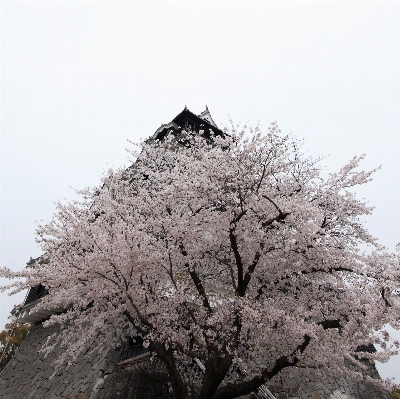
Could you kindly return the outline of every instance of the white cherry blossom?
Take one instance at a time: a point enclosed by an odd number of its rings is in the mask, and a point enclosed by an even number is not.
[[[58,211],[51,222],[37,228],[37,240],[44,252],[41,262],[33,269],[16,272],[1,268],[1,276],[19,279],[10,285],[16,291],[42,283],[50,293],[41,300],[40,308],[66,308],[64,313],[52,316],[45,324],[61,323],[63,333],[48,340],[47,353],[57,344],[65,345],[65,354],[59,361],[60,365],[81,353],[93,342],[117,345],[127,331],[141,335],[151,352],[166,364],[176,398],[229,399],[250,393],[288,367],[311,367],[336,375],[343,373],[365,380],[358,357],[386,360],[398,347],[382,329],[387,322],[399,329],[399,259],[384,248],[369,234],[360,218],[371,213],[372,208],[355,196],[353,188],[368,182],[373,172],[358,171],[362,157],[355,157],[338,172],[322,179],[317,161],[303,156],[295,139],[282,133],[274,122],[265,135],[258,129],[233,127],[209,142],[200,134],[194,136],[183,132],[180,137],[168,137],[162,142],[150,140],[141,144],[139,152],[132,152],[134,164],[128,170],[110,171],[98,188],[82,191],[82,201],[58,205]],[[375,354],[355,352],[356,348],[371,343],[382,346],[383,350]],[[245,372],[244,380],[236,381],[235,372],[239,369]],[[204,375],[195,364],[195,360],[204,364]],[[358,366],[348,369],[349,359]]]

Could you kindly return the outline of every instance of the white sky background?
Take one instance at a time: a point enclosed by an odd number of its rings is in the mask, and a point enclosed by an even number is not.
[[[75,198],[74,190],[97,184],[104,169],[128,165],[127,139],[135,141],[150,136],[161,124],[171,121],[186,105],[193,113],[201,113],[207,104],[216,123],[221,127],[227,124],[230,116],[235,122],[259,123],[265,128],[276,119],[284,132],[292,131],[306,141],[304,148],[311,155],[330,155],[321,163],[334,172],[356,154],[367,153],[363,168],[369,169],[382,165],[373,182],[358,191],[376,207],[375,213],[366,222],[371,232],[393,251],[399,240],[400,209],[400,157],[398,153],[400,141],[400,2],[78,2],[11,2],[1,1],[1,265],[17,270],[23,268],[28,260],[41,254],[34,241],[35,220],[49,221],[55,209],[54,201]],[[1,330],[13,305],[22,301],[24,294],[10,298],[4,292],[0,297],[1,304],[0,325]],[[382,377],[395,377],[400,384],[400,356],[379,368]]]

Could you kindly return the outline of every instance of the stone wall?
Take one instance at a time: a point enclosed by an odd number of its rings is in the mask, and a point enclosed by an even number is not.
[[[45,329],[40,325],[36,325],[32,329],[21,346],[16,352],[15,356],[0,373],[0,399],[56,399],[60,398],[81,399],[94,399],[108,375],[116,371],[116,365],[120,358],[120,353],[110,348],[102,348],[87,356],[83,355],[78,358],[76,362],[58,371],[52,379],[48,379],[54,372],[54,364],[61,351],[56,349],[54,354],[45,357],[38,353],[49,334],[56,332],[59,327],[57,326]]]
[[[164,363],[158,359],[152,359],[148,350],[144,354],[143,351],[140,355],[122,362],[118,365],[118,372],[108,376],[104,384],[96,395],[96,399],[173,399],[171,384],[168,383],[169,377]]]
[[[121,354],[110,348],[101,348],[88,355],[81,355],[76,362],[65,368],[58,370],[53,379],[48,379],[54,372],[54,362],[60,354],[59,348],[46,358],[38,353],[49,334],[57,332],[57,326],[45,329],[40,325],[35,325],[15,355],[0,374],[0,399],[57,399],[61,398],[78,399],[172,399],[171,386],[168,382],[168,376],[165,368],[159,360],[152,360],[145,354],[140,355],[133,362],[125,361],[118,371]],[[293,368],[277,376],[268,387],[277,399],[390,399],[390,394],[369,383],[352,381],[348,378],[334,378],[330,376],[318,377],[314,370]],[[378,374],[374,366],[370,365],[368,374],[376,378]]]
[[[372,384],[364,381],[360,382],[356,382],[349,378],[335,378],[331,376],[325,376],[322,378],[316,374],[315,370],[311,369],[300,369],[294,368],[281,373],[269,387],[270,391],[276,396],[276,399],[391,399],[390,393]],[[375,367],[372,369],[377,373]]]

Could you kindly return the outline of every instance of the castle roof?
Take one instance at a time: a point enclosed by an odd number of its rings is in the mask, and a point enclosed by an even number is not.
[[[218,129],[218,128],[216,124],[211,116],[210,112],[207,105],[206,104],[206,108],[205,111],[204,111],[198,115],[200,118],[206,121]]]
[[[219,129],[212,117],[207,105],[205,110],[198,115],[193,113],[185,106],[182,112],[181,112],[170,122],[166,124],[161,125],[156,131],[152,137],[153,140],[162,140],[169,132],[177,133],[184,129],[188,131],[199,133],[200,130],[203,130],[205,135],[208,136],[211,129],[215,135],[223,135],[222,129]]]

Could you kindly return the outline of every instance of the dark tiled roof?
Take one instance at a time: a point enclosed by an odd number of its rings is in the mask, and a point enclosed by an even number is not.
[[[36,301],[41,298],[45,297],[44,296],[48,295],[48,291],[47,290],[43,285],[40,284],[38,285],[30,288],[29,292],[23,305],[25,306]]]
[[[197,133],[201,130],[203,130],[205,138],[209,138],[210,130],[217,135],[224,135],[223,131],[219,129],[212,118],[208,108],[203,112],[199,116],[191,112],[186,106],[183,111],[178,114],[170,123],[162,125],[161,127],[157,129],[151,140],[163,140],[166,135],[171,132],[175,134],[179,132],[183,129],[189,131]]]

